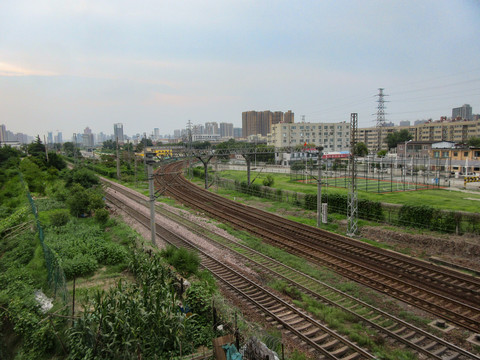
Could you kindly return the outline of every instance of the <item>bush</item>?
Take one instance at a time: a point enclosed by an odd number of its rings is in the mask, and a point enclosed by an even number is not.
[[[77,184],[73,184],[71,188],[70,194],[67,200],[67,204],[71,214],[76,217],[78,217],[89,212],[89,208],[90,202],[86,191],[81,185]]]
[[[95,214],[94,217],[97,222],[101,224],[104,224],[108,221],[109,217],[109,211],[106,209],[102,208],[95,210]]]
[[[65,209],[62,209],[50,214],[50,222],[52,226],[63,226],[68,223],[69,219],[70,221],[70,216],[69,211]]]
[[[98,266],[97,260],[93,257],[89,255],[83,254],[78,254],[71,259],[65,259],[62,263],[63,270],[65,275],[67,279],[71,279],[74,277],[84,276],[92,274],[96,270]]]
[[[263,181],[263,185],[268,187],[272,187],[274,184],[274,178],[271,174],[267,175],[265,179]]]
[[[105,243],[104,248],[104,253],[105,255],[103,260],[102,263],[107,265],[111,265],[118,264],[123,262],[127,259],[128,255],[128,253],[126,249],[122,246],[118,244],[114,243]]]
[[[176,270],[183,276],[188,277],[189,275],[197,273],[200,263],[200,259],[197,253],[186,249],[182,248],[177,249],[169,245],[166,249],[161,251],[161,256],[165,258],[169,264],[175,267]]]
[[[412,205],[408,204],[402,206],[399,213],[398,224],[402,226],[408,226],[412,227],[436,230],[448,233],[455,233],[462,219],[461,214],[454,212],[445,212],[438,209],[435,209],[429,206],[421,205]]]
[[[316,210],[317,208],[317,195],[315,194],[306,194],[304,199],[305,205],[304,203],[304,208],[308,210]]]
[[[414,205],[406,204],[401,207],[398,217],[398,221],[399,225],[404,226],[409,226],[419,228],[429,228],[431,223],[432,217],[434,213],[434,209],[432,207],[424,205]]]
[[[100,183],[98,176],[92,171],[84,167],[78,167],[80,168],[75,168],[68,173],[64,173],[67,187],[71,187],[75,184],[79,184],[86,189],[91,187]]]

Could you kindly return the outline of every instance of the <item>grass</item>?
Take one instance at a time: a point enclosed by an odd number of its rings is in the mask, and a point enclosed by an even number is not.
[[[408,204],[406,203],[428,205],[439,209],[461,211],[472,212],[476,213],[478,210],[480,195],[442,189],[384,193],[375,193],[362,191],[361,186],[358,186],[358,198],[394,204]],[[281,174],[271,174],[275,180],[273,187],[275,188],[308,194],[317,194],[317,186],[315,183],[311,184],[302,183],[290,180],[290,176]],[[231,170],[219,172],[220,177],[233,180],[246,181],[246,173],[243,171],[234,171]],[[332,194],[340,193],[346,195],[349,190],[341,188],[325,187],[322,190],[323,193]],[[260,174],[255,182],[261,184],[267,174]],[[476,199],[478,200],[470,200],[466,198]]]
[[[412,359],[416,358],[414,354],[407,350],[391,348],[384,340],[383,338],[374,331],[358,321],[356,317],[343,311],[343,310],[323,304],[309,296],[303,294],[300,299],[293,299],[294,304],[305,309],[327,324],[328,327],[347,337],[361,346],[368,349],[378,358],[395,360]]]

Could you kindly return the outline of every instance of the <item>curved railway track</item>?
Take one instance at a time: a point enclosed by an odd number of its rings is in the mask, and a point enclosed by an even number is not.
[[[182,163],[174,163],[166,166],[161,180],[169,184],[166,188],[167,194],[188,205],[201,210],[222,221],[228,222],[238,229],[246,230],[268,242],[320,265],[329,267],[342,275],[420,308],[448,321],[477,333],[480,333],[480,280],[468,275],[385,250],[373,247],[356,240],[327,232],[313,227],[303,225],[260,210],[239,204],[199,188],[189,182],[182,176],[172,175],[181,172]]]
[[[369,327],[379,332],[384,336],[397,342],[430,359],[480,359],[480,358],[463,349],[381,310],[336,289],[320,281],[302,273],[237,242],[233,244],[231,240],[224,238],[222,242],[216,241],[216,245],[232,251],[232,245],[241,251],[234,251],[237,257],[242,257],[245,264],[272,277],[285,281],[297,289],[328,306],[334,306],[351,315]],[[187,221],[178,215],[163,209],[157,209],[157,212],[178,223],[197,235],[205,238],[205,229],[199,230],[199,226]],[[144,196],[109,181],[109,186],[137,202],[144,204],[148,199]],[[212,241],[209,237],[205,239]],[[217,233],[215,237],[220,237]]]
[[[224,263],[217,260],[189,241],[160,226],[156,226],[156,235],[165,241],[177,247],[181,246],[193,249],[200,255],[202,267],[207,269],[225,285],[264,315],[269,322],[279,324],[302,342],[308,345],[312,352],[320,359],[334,359],[353,360],[374,359],[374,356],[354,343],[331,330],[288,302],[265,289],[260,285],[244,276],[236,270]],[[120,208],[146,227],[151,227],[148,212],[143,213],[130,207],[128,202],[122,201],[119,197],[107,192],[106,199]]]

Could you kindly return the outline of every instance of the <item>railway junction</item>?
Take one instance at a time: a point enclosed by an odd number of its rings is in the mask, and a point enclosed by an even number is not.
[[[250,309],[272,326],[297,339],[299,344],[316,358],[349,359],[376,358],[367,348],[329,328],[321,321],[297,306],[291,297],[277,294],[259,281],[263,277],[274,278],[283,281],[300,294],[304,294],[329,307],[337,308],[353,317],[383,340],[410,350],[420,359],[479,359],[477,343],[480,331],[480,281],[477,277],[392,252],[372,247],[357,240],[323,231],[317,228],[302,225],[225,199],[190,183],[183,176],[183,162],[168,163],[159,171],[163,174],[157,177],[157,192],[161,192],[192,208],[229,225],[235,229],[247,231],[264,242],[304,259],[315,266],[329,269],[342,276],[395,299],[410,309],[418,309],[430,314],[432,319],[431,326],[421,328],[382,309],[378,308],[298,270],[257,252],[243,244],[225,238],[213,240],[193,222],[186,221],[184,216],[171,213],[156,204],[154,217],[148,216],[147,198],[110,181],[106,199],[149,229],[153,228],[155,241],[166,241],[175,245],[193,248],[200,252],[203,266],[211,271],[242,308]],[[229,266],[228,262],[216,260],[214,251],[206,251],[189,239],[199,235],[223,251],[229,251],[237,260],[237,266]],[[180,236],[156,223],[159,217],[169,217],[196,236]],[[470,334],[468,340],[450,342],[451,332],[458,331]],[[131,201],[142,205],[142,210],[130,206]]]

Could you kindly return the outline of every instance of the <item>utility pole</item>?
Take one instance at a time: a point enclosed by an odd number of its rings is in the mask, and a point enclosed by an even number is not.
[[[317,187],[318,185],[317,194],[317,227],[320,227],[320,225],[322,221],[322,183],[321,185],[322,177],[322,158],[323,154],[322,152],[323,148],[322,146],[318,146],[317,148],[318,152],[318,176]]]
[[[154,186],[153,165],[155,162],[153,159],[153,153],[149,152],[150,153],[145,153],[145,162],[147,166],[147,170],[149,186],[149,191],[150,213],[150,220],[151,236],[151,240],[152,244],[155,244],[156,235],[155,222],[155,201]]]
[[[45,151],[46,159],[47,163],[49,161],[48,154],[48,150],[45,136],[44,134]]]
[[[116,159],[117,175],[117,179],[120,180],[120,165],[119,150],[118,135],[116,138]]]
[[[192,180],[193,176],[192,166],[193,158],[192,139],[192,124],[191,120],[188,120],[187,128],[188,142],[188,153],[189,151],[188,160],[188,165],[189,179]]]
[[[77,164],[77,147],[76,149],[77,141],[77,137],[76,133],[73,134],[74,138],[74,163],[76,167]]]
[[[356,168],[355,153],[356,137],[358,122],[358,113],[351,113],[350,126],[350,178],[350,190],[348,194],[347,215],[348,219],[347,234],[349,236],[355,236],[357,232],[358,214],[357,184],[356,183]]]

